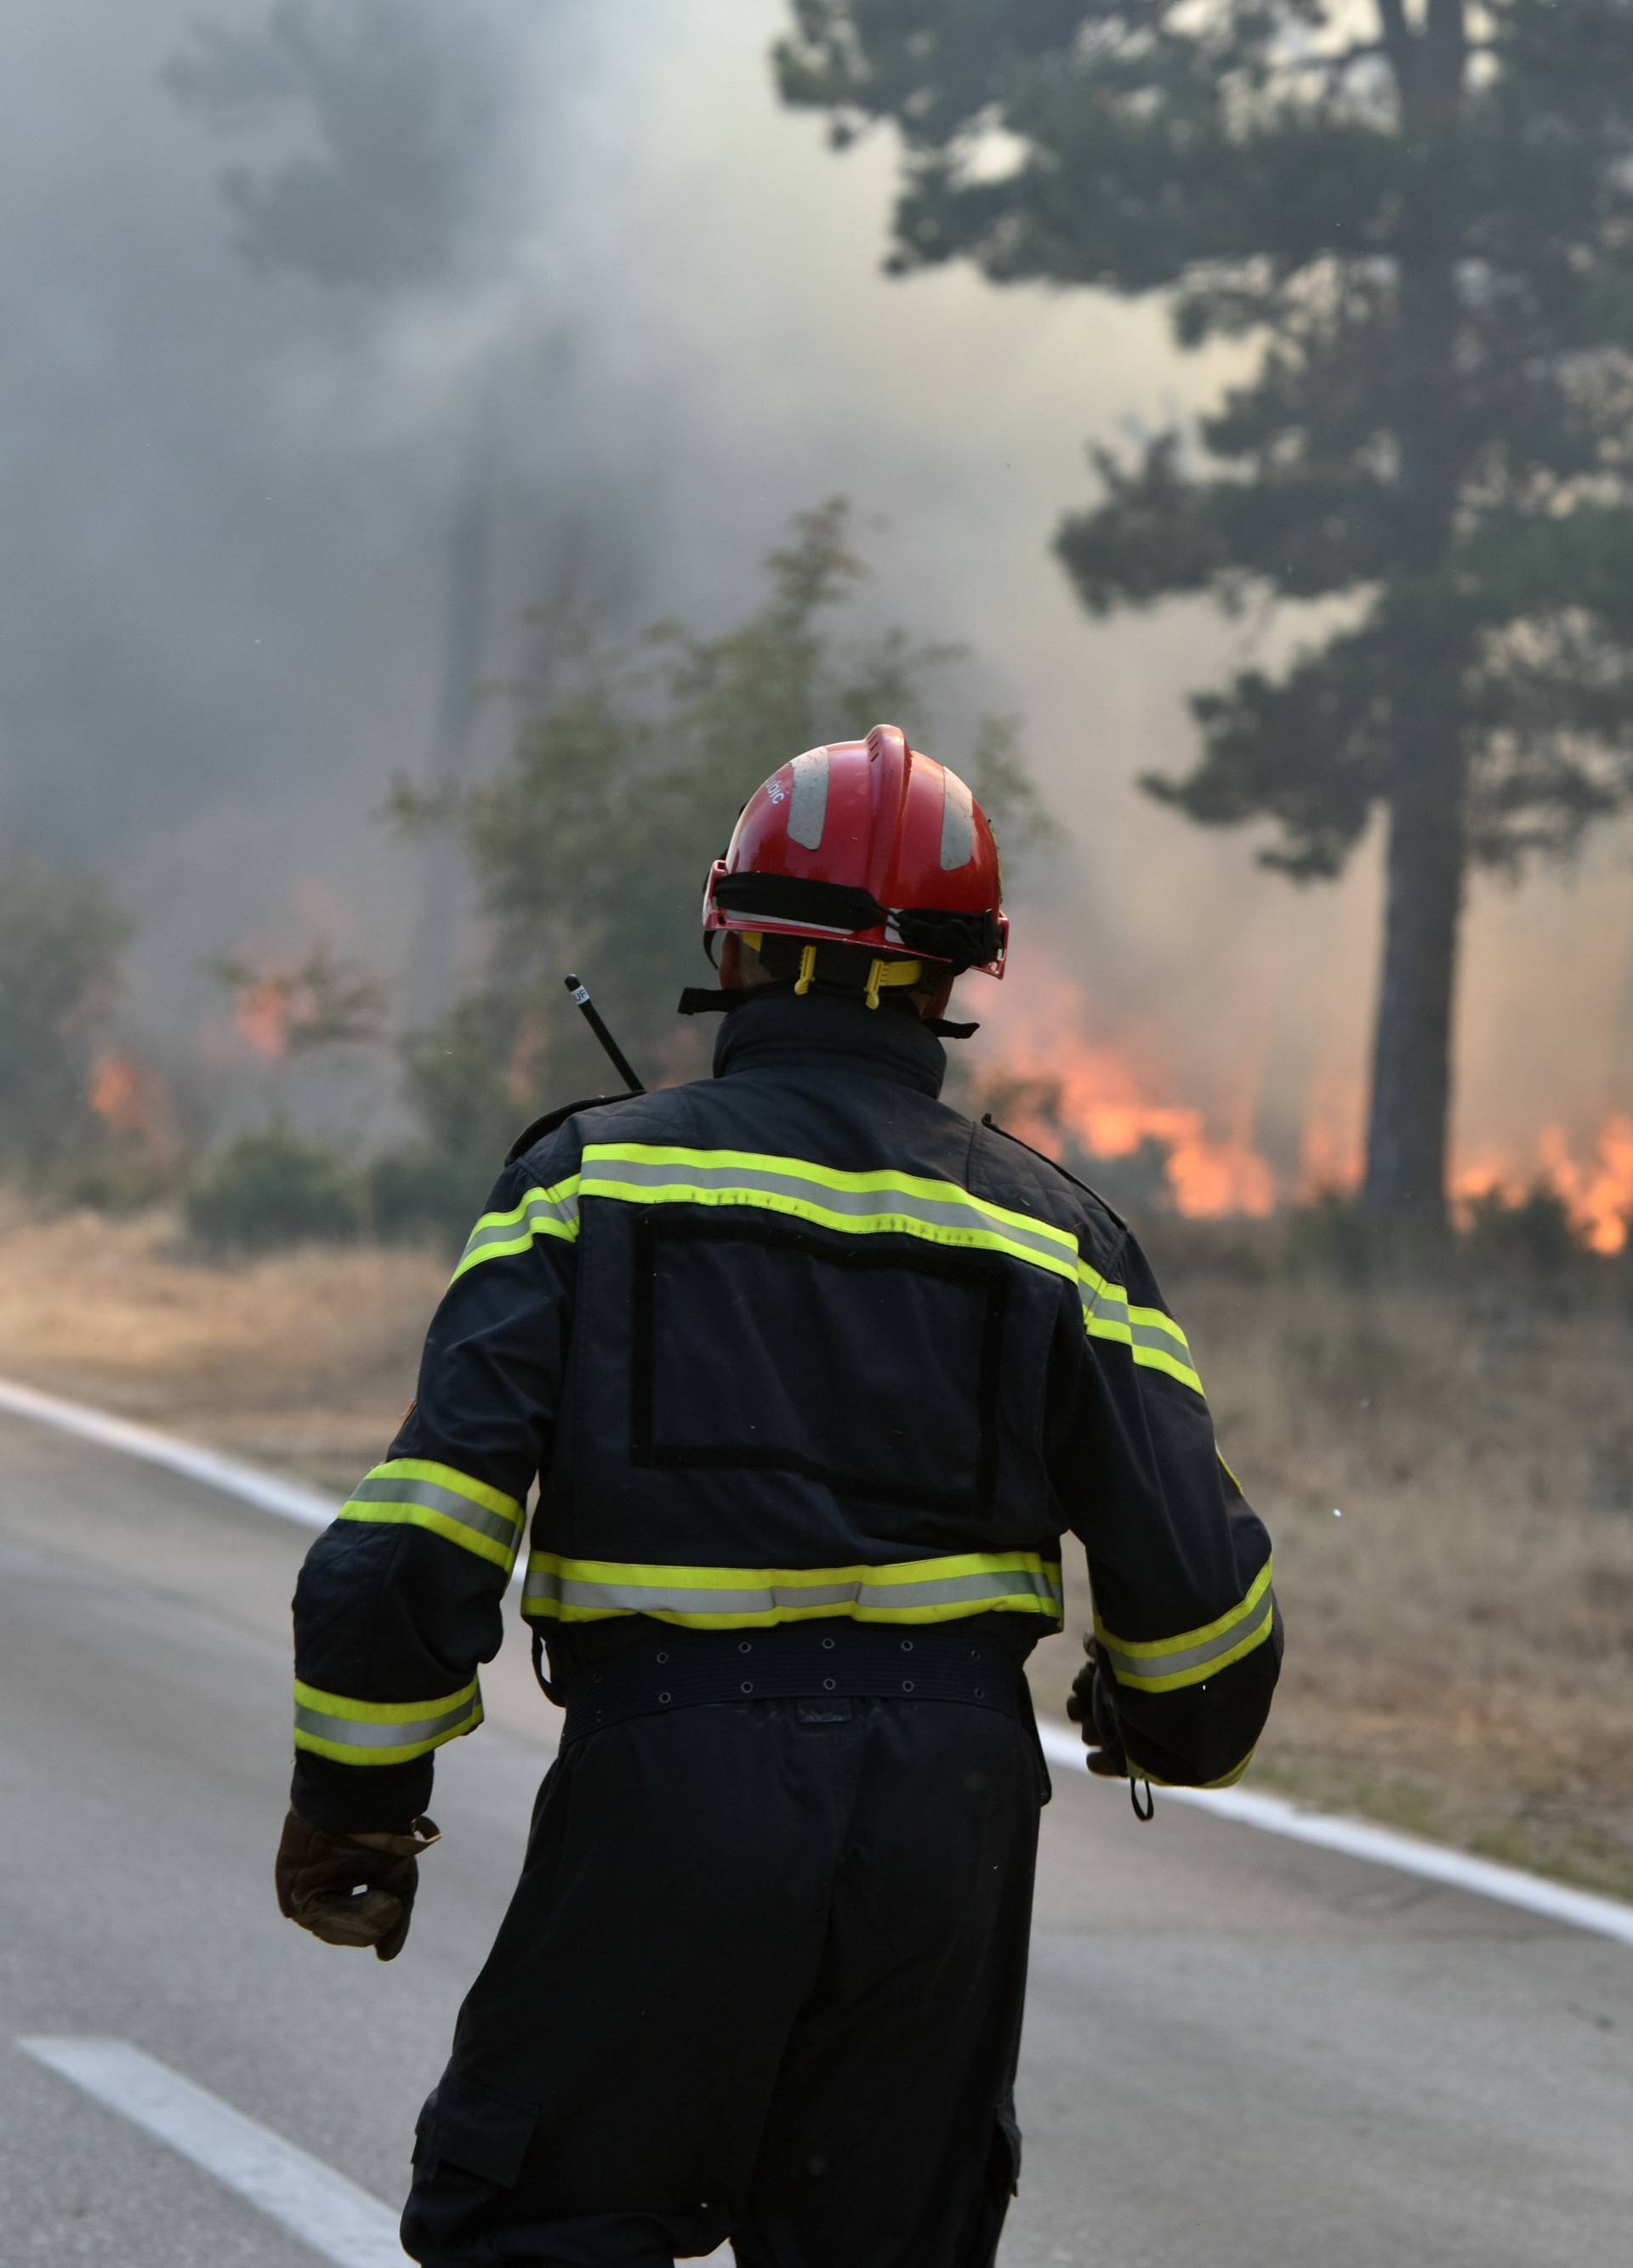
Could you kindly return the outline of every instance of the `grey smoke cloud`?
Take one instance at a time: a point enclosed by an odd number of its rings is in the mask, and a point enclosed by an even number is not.
[[[1187,760],[1183,693],[1228,666],[1243,638],[1194,608],[1097,628],[1083,618],[1046,550],[1058,512],[1086,494],[1085,441],[1163,418],[1213,390],[1222,366],[1173,362],[1158,310],[987,286],[954,271],[896,285],[878,275],[893,166],[885,144],[833,159],[818,122],[777,108],[765,55],[784,13],[777,0],[716,0],[701,11],[650,0],[448,0],[445,14],[501,42],[500,107],[469,178],[470,225],[440,271],[371,294],[245,268],[217,175],[295,149],[287,126],[225,144],[160,82],[196,15],[241,28],[264,19],[264,0],[131,0],[85,20],[44,0],[12,0],[12,68],[0,85],[0,190],[9,324],[0,374],[0,830],[113,870],[144,929],[130,1014],[149,1028],[198,1013],[198,957],[247,937],[292,944],[317,927],[392,970],[406,952],[414,868],[371,820],[394,770],[422,767],[433,737],[451,520],[482,447],[496,502],[481,669],[504,677],[526,661],[521,609],[565,571],[601,590],[626,622],[677,612],[714,627],[753,602],[759,559],[794,512],[839,489],[861,512],[881,611],[977,648],[964,697],[1023,715],[1035,766],[1075,841],[1050,873],[1052,935],[1103,1038],[1131,1035],[1156,1077],[1284,1150],[1311,1082],[1338,1087],[1358,1069],[1371,973],[1374,879],[1366,859],[1341,888],[1300,895],[1252,872],[1250,841],[1194,832],[1133,793],[1134,773]],[[1545,882],[1514,902],[1481,893],[1469,969],[1465,1123],[1518,1130],[1600,1108],[1629,940],[1623,844],[1606,843],[1573,895]],[[502,744],[498,708],[479,721],[477,759]]]

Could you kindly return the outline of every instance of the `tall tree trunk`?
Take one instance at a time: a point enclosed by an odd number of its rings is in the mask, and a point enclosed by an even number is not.
[[[1445,1233],[1452,1020],[1465,867],[1463,758],[1454,733],[1432,758],[1425,749],[1398,787],[1390,812],[1381,965],[1376,1006],[1363,1203],[1374,1219],[1434,1240]]]
[[[425,777],[425,793],[432,801],[448,797],[462,786],[477,701],[485,630],[494,504],[491,419],[485,416],[478,424],[448,532],[441,644],[433,742]],[[418,904],[404,967],[404,1023],[408,1029],[422,1029],[432,1024],[450,1003],[460,913],[467,895],[463,848],[456,822],[446,817],[425,829],[420,843]]]
[[[1467,767],[1464,686],[1472,652],[1445,581],[1465,461],[1455,415],[1461,190],[1458,127],[1467,65],[1466,0],[1430,0],[1415,24],[1400,0],[1379,0],[1379,25],[1398,85],[1404,140],[1415,163],[1400,226],[1394,378],[1401,569],[1382,604],[1381,623],[1388,653],[1393,749],[1381,965],[1376,1005],[1363,1204],[1375,1221],[1437,1241],[1447,1229],[1446,1188],[1453,1010],[1467,852],[1465,812]]]

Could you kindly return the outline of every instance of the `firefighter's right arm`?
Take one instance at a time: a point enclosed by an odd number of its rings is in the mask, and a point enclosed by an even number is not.
[[[565,1367],[576,1279],[577,1145],[565,1130],[504,1171],[429,1327],[415,1402],[390,1448],[307,1554],[295,1595],[297,1763],[292,1800],[297,1813],[320,1829],[402,1830],[429,1802],[434,1750],[482,1721],[478,1667],[498,1651],[506,1582],[523,1540],[524,1501],[551,1443]]]
[[[1061,1448],[1058,1484],[1071,1525],[1086,1546],[1094,1594],[1096,1645],[1132,1773],[1182,1786],[1229,1785],[1245,1770],[1267,1715],[1282,1652],[1282,1624],[1273,1589],[1269,1537],[1221,1457],[1192,1352],[1133,1236],[1125,1235],[1097,1265],[1085,1258],[1079,1270],[1083,1340],[1076,1356],[1075,1398]]]

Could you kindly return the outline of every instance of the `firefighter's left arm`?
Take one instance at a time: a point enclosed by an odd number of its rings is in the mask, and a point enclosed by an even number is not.
[[[1220,1454],[1193,1354],[1133,1236],[1126,1234],[1097,1266],[1085,1257],[1080,1270],[1083,1336],[1063,1492],[1068,1519],[1086,1545],[1095,1598],[1095,1652],[1109,1709],[1096,1712],[1118,1735],[1132,1775],[1173,1785],[1228,1785],[1244,1772],[1267,1715],[1282,1651],[1282,1619],[1273,1589],[1269,1537]]]
[[[415,1400],[384,1462],[370,1471],[306,1557],[295,1594],[296,1701],[294,1809],[314,1824],[340,1831],[401,1829],[428,1804],[435,1749],[482,1721],[478,1668],[499,1650],[504,1593],[524,1533],[524,1499],[549,1451],[564,1369],[573,1297],[577,1233],[576,1149],[562,1132],[504,1170],[429,1328]]]

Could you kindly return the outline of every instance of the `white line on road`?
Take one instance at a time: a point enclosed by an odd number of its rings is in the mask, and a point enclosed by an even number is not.
[[[18,2042],[23,2050],[215,2177],[338,2268],[401,2268],[404,2259],[395,2213],[355,2183],[131,2045],[116,2040],[34,2037]]]
[[[1308,1812],[1282,1799],[1238,1789],[1215,1792],[1178,1788],[1162,1790],[1162,1799],[1206,1810],[1229,1821],[1388,1867],[1633,1945],[1633,1906],[1561,1885],[1518,1869],[1481,1859],[1346,1816]],[[1054,1764],[1082,1768],[1085,1759],[1081,1736],[1065,1727],[1040,1721],[1039,1733],[1046,1754]]]
[[[0,1380],[0,1411],[8,1411],[170,1469],[244,1500],[259,1509],[312,1528],[325,1528],[333,1518],[336,1506],[317,1491],[278,1477],[244,1462],[163,1432],[11,1381]]]
[[[397,2215],[356,2183],[126,2042],[87,2038],[23,2037],[19,2048],[164,2143],[243,2198],[338,2268],[401,2268],[406,2257],[399,2240]],[[734,2255],[724,2246],[698,2267],[730,2268]]]
[[[1172,1789],[1171,1796],[1235,1822],[1344,1853],[1510,1904],[1633,1946],[1633,1906],[1556,1884],[1526,1872],[1474,1858],[1341,1815],[1307,1812],[1280,1799],[1238,1789],[1216,1792]],[[0,1409],[175,1470],[269,1512],[314,1529],[328,1526],[335,1506],[319,1493],[175,1437],[0,1379]],[[1076,1733],[1046,1721],[1038,1727],[1047,1755],[1060,1765],[1081,1764],[1083,1751]]]

